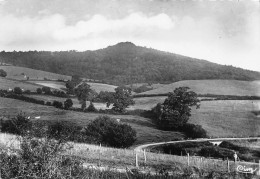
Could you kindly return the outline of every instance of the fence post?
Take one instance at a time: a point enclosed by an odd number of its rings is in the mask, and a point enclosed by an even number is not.
[[[139,168],[138,163],[138,154],[136,150],[136,167]]]
[[[229,163],[229,159],[227,157],[227,171],[230,172]]]
[[[101,144],[100,142],[99,153],[99,157],[98,166],[101,166],[100,159],[101,161]]]
[[[144,156],[144,161],[146,165],[146,159],[147,161],[146,156],[146,152],[145,148],[143,152]]]
[[[260,159],[259,161],[259,170],[257,174],[258,175],[260,176]],[[1,178],[0,177],[0,179],[1,179]]]
[[[190,162],[189,153],[187,153],[188,165],[189,167]]]

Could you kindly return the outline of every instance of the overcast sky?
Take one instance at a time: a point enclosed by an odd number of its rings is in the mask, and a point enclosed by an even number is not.
[[[144,46],[197,58],[204,59],[217,63],[231,65],[248,69],[260,71],[260,4],[258,0],[244,0],[223,1],[213,0],[209,1],[201,0],[109,0],[0,0],[0,50],[10,51],[47,50],[55,51],[66,50],[92,50],[102,48],[124,41],[131,41],[137,45]]]

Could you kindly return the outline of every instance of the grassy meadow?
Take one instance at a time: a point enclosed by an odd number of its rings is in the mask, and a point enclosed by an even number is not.
[[[20,88],[25,90],[36,91],[36,89],[40,87],[40,88],[43,86],[31,83],[24,82],[15,80],[8,79],[0,77],[0,89],[8,90],[9,88],[14,89],[14,87],[20,87]]]
[[[0,69],[2,69],[7,72],[7,78],[10,78],[18,80],[26,80],[25,76],[26,74],[26,77],[29,77],[29,79],[39,80],[43,80],[44,78],[51,79],[56,79],[54,80],[60,79],[65,80],[69,80],[72,78],[69,76],[63,75],[49,72],[38,70],[33,69],[29,68],[14,66],[0,66]]]
[[[206,94],[227,95],[248,96],[260,96],[260,81],[248,81],[228,80],[184,80],[186,81],[181,81],[166,85],[153,90],[147,91],[139,94],[164,94],[170,92],[171,92],[176,88],[183,86],[191,87],[190,88],[191,90],[199,94]]]
[[[251,112],[260,110],[260,100],[219,100],[217,101],[202,101],[199,109],[193,109],[191,118],[190,123],[202,125],[204,129],[208,132],[209,136],[214,137],[239,136],[253,136],[260,135],[260,118]],[[150,109],[160,102],[163,102],[166,97],[145,97],[141,98],[134,98],[136,104],[134,106],[130,106],[130,109],[143,109],[147,110]]]

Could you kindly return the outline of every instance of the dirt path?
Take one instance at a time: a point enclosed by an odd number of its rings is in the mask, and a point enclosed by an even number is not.
[[[152,143],[148,144],[140,145],[134,148],[135,151],[140,151],[148,147],[161,145],[168,144],[182,143],[187,142],[203,142],[207,141],[211,142],[212,140],[212,142],[221,141],[228,141],[241,140],[245,140],[256,139],[260,140],[260,137],[248,137],[246,138],[222,138],[206,139],[205,138],[201,139],[188,140],[174,141],[164,142]]]

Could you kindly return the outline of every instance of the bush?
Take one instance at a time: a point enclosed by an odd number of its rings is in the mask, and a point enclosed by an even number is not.
[[[41,88],[37,88],[36,90],[37,94],[42,94],[42,89]]]
[[[66,99],[66,101],[64,103],[64,108],[67,109],[71,108],[73,105],[73,103],[71,99]]]
[[[53,104],[52,105],[57,108],[63,108],[63,106],[62,102],[56,101],[57,100],[53,101]]]
[[[14,89],[14,93],[17,94],[22,94],[22,89],[19,87],[15,87]]]
[[[49,101],[47,101],[46,104],[48,106],[52,106],[52,103]]]
[[[50,87],[48,87],[44,86],[43,88],[42,86],[42,91],[43,93],[48,95],[52,94]]]
[[[102,143],[102,144],[114,147],[125,148],[130,146],[135,142],[136,138],[136,131],[130,126],[126,124],[121,124],[107,116],[100,116],[89,124],[86,129],[86,135],[90,136],[94,141],[92,142],[98,143]]]
[[[6,77],[7,75],[7,73],[2,69],[0,69],[0,77]]]
[[[31,91],[29,90],[25,90],[24,93],[27,94],[31,94]]]
[[[82,128],[71,122],[67,121],[57,121],[53,123],[48,125],[47,134],[49,138],[53,138],[58,140],[69,141],[76,141],[81,142],[81,130]]]
[[[91,112],[97,112],[97,110],[92,102],[90,102],[90,104],[86,110],[86,111]]]
[[[199,125],[195,125],[193,124],[188,123],[186,124],[185,125],[181,127],[181,131],[185,132],[186,136],[192,138],[207,138],[208,136],[207,137],[207,132],[202,128],[203,127]]]
[[[17,116],[10,119],[5,120],[1,119],[1,132],[11,133],[13,134],[22,135],[26,133],[32,129],[32,123],[29,118],[25,116],[26,115],[19,113]]]
[[[21,139],[20,144],[19,150],[14,150],[15,155],[8,154],[8,151],[2,150],[0,154],[1,160],[1,176],[3,179],[16,178],[29,178],[27,179],[40,178],[60,179],[67,178],[82,178],[83,169],[82,164],[79,159],[72,158],[71,156],[64,156],[63,153],[71,147],[65,143],[60,143],[59,141],[51,140],[44,138],[39,140],[31,137],[32,136],[26,136]]]

